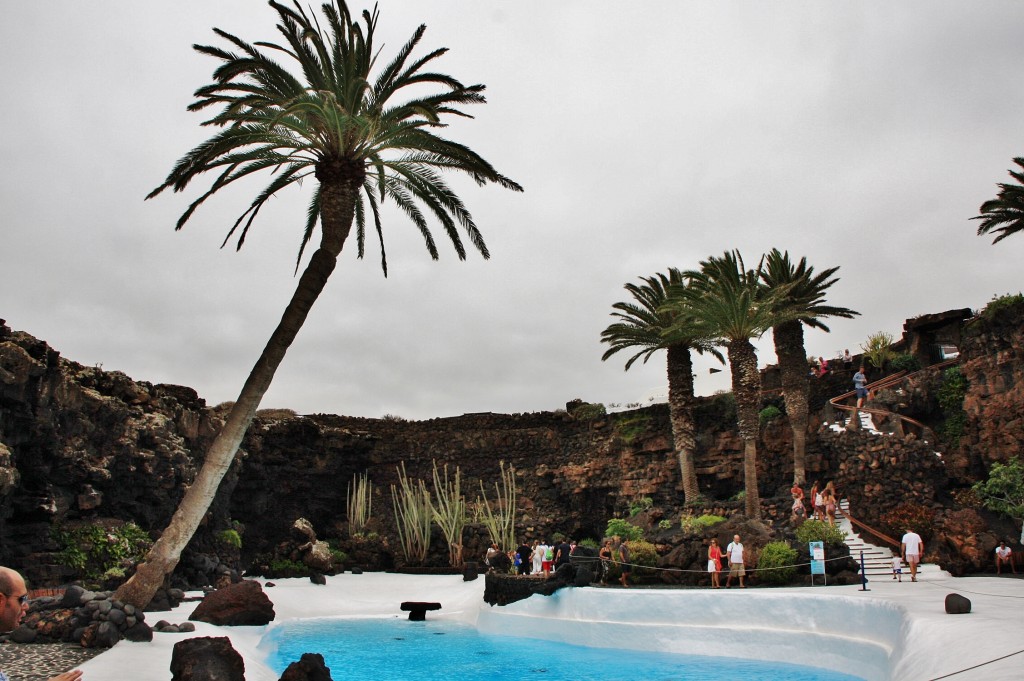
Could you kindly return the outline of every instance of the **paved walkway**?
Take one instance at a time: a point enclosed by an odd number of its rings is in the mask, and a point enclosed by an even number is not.
[[[45,681],[53,676],[76,668],[86,661],[106,651],[105,649],[86,649],[75,643],[21,644],[8,643],[0,646],[0,668],[14,681]]]

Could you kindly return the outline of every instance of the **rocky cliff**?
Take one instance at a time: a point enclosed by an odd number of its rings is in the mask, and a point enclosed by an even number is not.
[[[674,519],[682,512],[681,488],[665,404],[592,419],[577,419],[564,412],[508,415],[486,413],[416,422],[355,418],[321,414],[302,417],[282,412],[264,413],[255,421],[181,570],[211,571],[228,553],[216,537],[228,527],[243,531],[242,561],[274,548],[298,517],[308,518],[322,538],[344,537],[346,489],[354,474],[366,471],[375,487],[373,512],[384,537],[391,532],[390,485],[397,482],[396,467],[403,462],[410,476],[430,481],[432,461],[461,468],[466,497],[476,498],[483,480],[491,497],[501,461],[515,468],[520,512],[519,532],[526,538],[550,536],[555,531],[576,537],[600,537],[608,518],[626,513],[630,503],[648,496],[657,512],[650,519]],[[195,473],[222,417],[189,388],[136,381],[120,373],[77,364],[28,334],[11,330],[0,322],[0,562],[22,569],[38,584],[60,583],[72,573],[58,561],[50,528],[71,523],[131,519],[154,534],[164,526]],[[837,433],[826,428],[830,410],[823,409],[812,419],[807,446],[809,478],[834,481],[868,517],[876,517],[897,498],[939,506],[949,485],[964,485],[983,474],[988,462],[1017,454],[1024,439],[1024,310],[1010,308],[993,318],[971,320],[965,327],[961,359],[969,382],[966,431],[959,447],[941,457],[913,437],[880,440],[861,433]],[[711,500],[726,500],[742,489],[742,444],[734,430],[734,407],[728,394],[699,400],[697,468],[702,492]],[[768,519],[787,515],[786,491],[791,481],[790,429],[783,419],[762,428],[758,476]],[[815,383],[814,406],[847,387],[848,377],[838,375]],[[467,535],[467,556],[481,550],[481,530],[471,528]],[[917,393],[927,389],[928,381],[918,380]],[[914,404],[935,399],[918,395]],[[433,559],[443,562],[443,546]]]

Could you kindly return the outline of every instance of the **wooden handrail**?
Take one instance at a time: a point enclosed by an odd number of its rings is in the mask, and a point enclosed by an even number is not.
[[[853,525],[871,534],[885,542],[894,546],[898,549],[901,548],[901,542],[869,526],[851,515],[848,510],[843,510],[842,512],[851,523]]]
[[[842,394],[829,400],[829,404],[840,410],[856,413],[860,411],[881,416],[894,416],[903,422],[918,428],[923,436],[929,428],[924,424],[910,417],[894,412],[878,409],[852,406],[840,403],[856,395],[856,389]],[[959,363],[959,357],[946,360],[908,374],[906,370],[901,371],[878,380],[866,386],[869,391],[884,389],[905,381],[909,378],[925,370],[941,369]]]

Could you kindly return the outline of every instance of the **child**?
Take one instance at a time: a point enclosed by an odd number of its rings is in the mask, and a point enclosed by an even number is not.
[[[894,553],[892,559],[892,565],[893,579],[902,582],[902,562],[900,556]]]

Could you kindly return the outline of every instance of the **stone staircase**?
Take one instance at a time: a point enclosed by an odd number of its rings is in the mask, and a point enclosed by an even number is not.
[[[874,579],[892,579],[892,559],[894,552],[898,554],[898,548],[873,544],[863,538],[857,533],[846,515],[849,508],[849,503],[847,499],[841,499],[836,515],[837,526],[848,534],[845,541],[850,550],[850,554],[860,565],[863,554],[864,573],[868,578],[869,582]],[[941,571],[939,567],[933,564],[920,563],[918,567],[918,578]],[[906,582],[910,580],[909,567],[903,563],[903,577]]]

